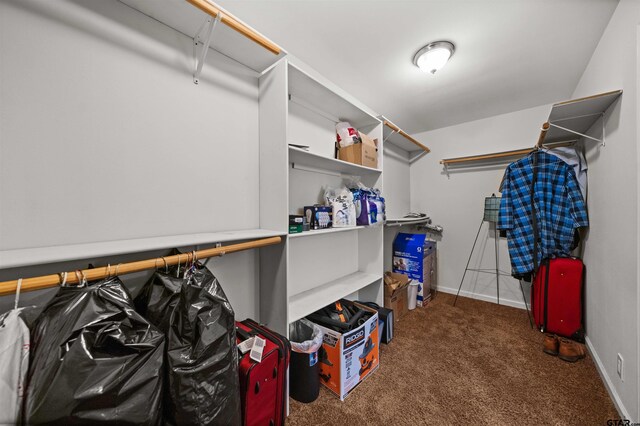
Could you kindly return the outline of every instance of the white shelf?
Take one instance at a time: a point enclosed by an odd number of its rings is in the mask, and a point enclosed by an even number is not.
[[[381,275],[372,274],[361,272],[355,272],[339,279],[327,283],[310,290],[295,295],[289,298],[289,323],[293,322],[310,314],[333,302],[365,287],[377,281],[383,279]]]
[[[285,232],[260,229],[243,230],[180,235],[90,243],[0,251],[0,269],[33,265],[114,255],[141,252],[153,250],[188,246],[265,238],[276,236],[285,236]]]
[[[356,128],[362,128],[380,123],[375,114],[366,110],[366,107],[359,105],[355,99],[348,99],[351,97],[329,82],[322,82],[289,61],[288,74],[288,87],[291,101],[299,103],[304,107],[315,111],[335,121],[347,121]]]
[[[427,217],[423,218],[401,218],[387,219],[384,226],[399,226],[414,225],[426,223],[430,219]]]
[[[210,16],[183,0],[164,0],[160,1],[150,0],[120,0],[121,2],[191,38],[195,36],[201,25]],[[213,33],[211,48],[235,60],[259,73],[271,66],[286,54],[284,50],[278,55],[272,53],[224,24],[219,24]]]
[[[289,238],[296,238],[312,236],[317,235],[322,235],[341,232],[358,230],[359,229],[370,228],[365,226],[357,226],[353,227],[343,227],[323,229],[306,231],[301,233],[289,234]]]
[[[289,146],[289,164],[297,165],[311,171],[324,172],[328,172],[336,174],[358,175],[360,176],[365,175],[380,174],[381,170],[351,163],[344,161],[319,155],[296,147]]]
[[[598,121],[607,110],[622,94],[622,90],[618,90],[587,97],[558,103],[554,104],[547,120],[551,124],[543,143],[550,143],[577,139],[580,136],[575,133],[584,134]],[[555,127],[554,124],[564,128]]]

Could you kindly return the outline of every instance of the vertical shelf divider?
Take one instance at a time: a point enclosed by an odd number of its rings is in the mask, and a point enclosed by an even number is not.
[[[269,224],[273,229],[288,232],[288,147],[286,143],[288,111],[287,98],[287,62],[282,60],[259,77],[259,123],[260,151],[259,156],[260,172],[260,225]],[[267,324],[282,335],[288,335],[287,253],[288,249],[288,240],[276,247],[269,247],[260,251],[260,289],[259,302],[260,322]]]

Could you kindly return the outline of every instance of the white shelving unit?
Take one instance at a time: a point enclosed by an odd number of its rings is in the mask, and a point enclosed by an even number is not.
[[[294,234],[290,234],[289,237],[290,239],[293,238],[309,237],[334,233],[341,232],[352,232],[357,230],[367,228],[364,226],[357,226],[355,227],[333,228],[326,229],[312,230],[305,232]]]
[[[351,163],[341,160],[333,158],[329,158],[300,148],[289,146],[289,159],[293,168],[302,166],[302,168],[314,168],[314,171],[329,173],[361,176],[371,174],[379,174],[382,172],[380,169],[368,167]]]
[[[430,219],[428,218],[387,218],[385,225],[386,227],[402,226],[417,225],[425,223]]]
[[[378,275],[361,272],[354,272],[354,273],[344,276],[332,281],[328,282],[323,285],[295,295],[289,298],[289,319],[291,323],[335,301],[337,294],[348,295],[353,293],[367,286],[376,284],[382,278]]]
[[[269,207],[261,215],[260,226],[269,229],[288,230],[288,214],[301,214],[304,206],[322,203],[326,187],[339,187],[355,177],[368,186],[382,189],[383,162],[382,153],[382,123],[374,113],[337,87],[311,71],[307,70],[290,55],[260,76],[261,206]],[[274,290],[278,298],[285,301],[286,307],[278,317],[278,324],[289,324],[341,298],[370,300],[383,304],[383,226],[371,227],[358,226],[349,228],[335,228],[288,235],[285,259],[281,259],[280,277]],[[338,121],[348,121],[354,127],[378,141],[378,165],[374,169],[334,159],[335,126]],[[287,145],[288,143],[309,146],[308,150]],[[265,198],[271,202],[262,203]]]

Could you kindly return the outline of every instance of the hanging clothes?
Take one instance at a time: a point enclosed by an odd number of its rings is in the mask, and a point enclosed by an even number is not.
[[[577,149],[575,146],[568,146],[564,147],[555,147],[544,151],[559,158],[572,167],[578,182],[583,199],[586,203],[587,197],[587,172],[588,168],[586,160],[582,151]]]
[[[0,316],[0,364],[2,368],[0,375],[0,413],[0,425],[18,424],[25,388],[25,382],[29,364],[30,332],[20,314],[21,309],[14,309]]]
[[[127,290],[117,276],[83,287],[61,287],[39,316],[32,330],[32,349],[25,405],[26,424],[114,424],[161,425],[163,381],[163,369],[165,341],[164,335],[134,310],[133,303]]]
[[[238,351],[236,345],[235,322],[234,312],[217,278],[202,263],[196,262],[190,267],[174,267],[165,272],[157,270],[135,300],[137,310],[167,335],[165,359],[166,385],[163,425],[241,425],[240,387],[238,371]]]
[[[542,151],[534,151],[526,157],[509,165],[505,172],[499,216],[497,226],[500,231],[506,229],[513,276],[517,278],[526,277],[534,271],[534,245],[538,247],[536,253],[538,262],[545,258],[569,256],[571,251],[577,244],[577,228],[589,226],[586,208],[573,168],[557,157]],[[533,195],[538,231],[538,245],[534,244],[534,229],[532,219],[532,203],[533,156],[536,156],[537,169]]]

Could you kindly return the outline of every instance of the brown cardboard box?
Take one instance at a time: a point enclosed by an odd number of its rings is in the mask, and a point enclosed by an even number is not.
[[[394,322],[396,322],[404,315],[408,312],[407,289],[411,280],[407,275],[390,272],[385,272],[384,283],[384,307],[394,310]]]
[[[319,324],[315,324],[323,331],[323,346],[325,350],[326,362],[318,362],[321,376],[328,378],[320,382],[343,400],[355,387],[377,369],[379,365],[379,339],[380,327],[378,327],[378,312],[366,306],[353,302],[356,306],[372,314],[364,323],[353,330],[341,333]],[[361,369],[365,363],[367,368]],[[367,356],[367,346],[370,351]]]
[[[364,133],[360,132],[362,143],[350,145],[350,146],[338,149],[338,159],[372,168],[377,168],[377,145],[376,140],[371,139]]]

